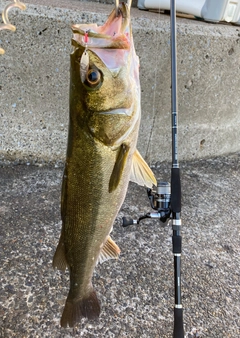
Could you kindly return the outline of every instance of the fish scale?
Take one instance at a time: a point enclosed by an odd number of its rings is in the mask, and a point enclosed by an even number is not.
[[[73,327],[84,317],[91,319],[97,318],[100,313],[100,304],[92,285],[92,276],[96,264],[111,258],[118,258],[120,250],[110,236],[114,221],[124,200],[130,179],[139,184],[150,187],[157,182],[151,170],[136,149],[137,140],[140,121],[140,88],[138,72],[139,66],[139,60],[135,53],[130,25],[130,11],[126,3],[119,6],[118,17],[114,9],[105,24],[99,27],[95,25],[73,25],[73,42],[74,50],[71,55],[70,92],[70,111],[67,155],[62,187],[61,213],[62,217],[62,230],[59,242],[53,260],[53,266],[64,271],[68,266],[70,273],[70,288],[61,319],[61,327]],[[89,39],[87,47],[85,35],[87,30]],[[114,37],[107,34],[114,31]]]

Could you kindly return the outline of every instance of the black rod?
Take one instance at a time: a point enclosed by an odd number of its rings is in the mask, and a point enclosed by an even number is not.
[[[182,248],[181,225],[181,189],[180,172],[178,158],[178,112],[177,89],[177,62],[176,39],[176,7],[175,0],[171,0],[170,7],[171,37],[171,99],[172,121],[172,158],[171,181],[171,199],[172,221],[173,236],[172,237],[172,243],[174,259],[174,283],[175,295],[174,318],[174,325],[173,338],[184,338],[183,321],[183,310],[181,302],[181,254]]]
[[[179,166],[178,161],[178,140],[177,136],[178,117],[178,113],[177,108],[178,110],[177,89],[177,63],[176,40],[176,10],[175,1],[171,1],[171,8],[170,6],[171,12],[170,18],[171,28],[171,95],[172,117],[172,161],[173,167],[177,167]]]

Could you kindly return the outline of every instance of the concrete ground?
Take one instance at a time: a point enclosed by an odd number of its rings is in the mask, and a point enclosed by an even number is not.
[[[1,183],[0,194],[0,331],[0,338],[63,337],[97,337],[112,338],[116,337],[171,338],[173,330],[173,262],[170,227],[161,227],[158,221],[148,221],[139,226],[121,228],[121,217],[125,215],[134,217],[151,210],[144,189],[130,183],[126,199],[116,220],[113,235],[122,252],[119,261],[108,261],[97,267],[94,276],[94,285],[101,301],[102,311],[98,323],[83,321],[81,325],[75,329],[60,329],[59,322],[68,290],[69,275],[53,271],[51,264],[60,233],[60,192],[62,168],[20,165],[17,161],[13,163],[1,163],[0,170]],[[240,272],[239,253],[240,239],[239,235],[240,225],[239,197],[240,185],[239,167],[240,154],[181,163],[183,199],[182,218],[183,253],[182,258],[182,286],[184,313],[184,322],[186,337],[235,338],[240,336]],[[169,167],[167,163],[157,163],[154,169],[158,178],[168,179]]]

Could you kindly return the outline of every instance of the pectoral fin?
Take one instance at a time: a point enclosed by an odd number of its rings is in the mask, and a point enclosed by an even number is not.
[[[59,243],[57,247],[56,251],[53,258],[53,266],[54,270],[56,267],[58,270],[65,271],[66,268],[68,264],[67,263],[65,252],[64,238],[63,233],[63,231],[60,237]]]
[[[152,171],[142,157],[138,151],[136,150],[133,156],[131,173],[130,180],[142,186],[145,186],[151,189],[153,185],[157,186],[157,182],[155,177]]]
[[[102,263],[103,262],[109,259],[116,259],[119,257],[120,251],[120,250],[116,243],[112,240],[110,236],[109,235],[106,242],[101,250],[98,260],[98,262]]]
[[[117,187],[119,183],[122,176],[123,170],[125,166],[128,154],[130,148],[128,145],[124,144],[123,143],[120,147],[118,155],[113,169],[109,183],[109,193],[113,192]]]

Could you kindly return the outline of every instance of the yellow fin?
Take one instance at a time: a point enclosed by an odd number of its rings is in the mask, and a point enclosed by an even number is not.
[[[117,187],[120,181],[126,161],[130,147],[127,145],[123,143],[120,147],[118,155],[112,172],[109,183],[109,193],[113,192]]]
[[[152,171],[148,165],[137,150],[136,150],[133,156],[131,173],[130,180],[142,186],[145,186],[151,189],[153,185],[157,186],[157,182],[155,177]]]
[[[118,258],[121,251],[120,250],[116,243],[112,240],[110,236],[108,236],[106,242],[101,250],[98,260],[98,262],[102,263],[103,262],[109,259],[116,259]]]
[[[62,234],[61,234],[57,248],[53,258],[53,266],[54,270],[56,267],[58,270],[65,271],[66,267],[68,266],[65,254],[65,247],[64,242],[63,231]]]

